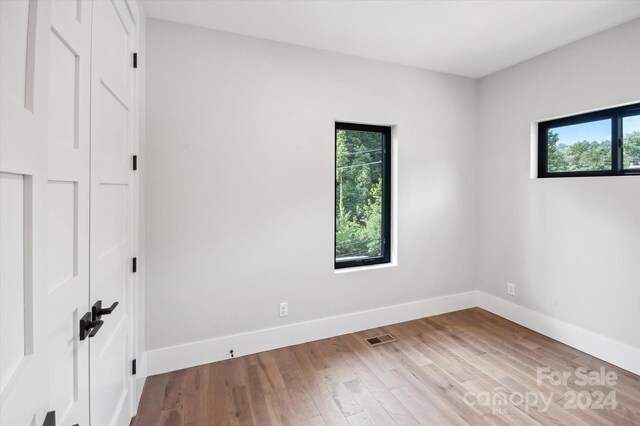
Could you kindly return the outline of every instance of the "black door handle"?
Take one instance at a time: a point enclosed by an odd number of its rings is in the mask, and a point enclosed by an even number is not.
[[[92,320],[92,314],[89,312],[87,312],[80,321],[80,331],[79,329],[80,337],[80,341],[84,340],[88,337],[90,338],[95,336],[104,323],[100,320]]]
[[[92,310],[92,318],[95,322],[95,320],[100,320],[100,318],[104,315],[108,315],[112,313],[114,309],[118,306],[119,302],[115,302],[108,308],[102,308],[102,302],[103,301],[99,300],[93,305]]]

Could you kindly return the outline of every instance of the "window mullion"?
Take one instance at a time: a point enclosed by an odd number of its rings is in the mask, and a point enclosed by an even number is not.
[[[611,117],[611,130],[612,164],[612,169],[611,167],[612,174],[620,174],[621,166],[621,157],[620,153],[618,132],[619,126],[619,114],[613,114]]]

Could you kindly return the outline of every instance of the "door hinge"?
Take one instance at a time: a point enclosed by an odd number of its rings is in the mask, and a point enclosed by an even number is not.
[[[137,361],[138,360],[134,359],[132,361],[132,375],[136,375],[137,371]]]
[[[137,170],[137,155],[133,155],[132,164],[132,166],[134,171]]]
[[[134,257],[132,260],[132,272],[135,273],[137,272],[137,257]]]
[[[133,53],[133,67],[134,69],[138,68],[138,55],[137,53]]]
[[[45,420],[44,418],[43,426],[56,426],[56,420],[55,411],[49,411],[46,415]]]

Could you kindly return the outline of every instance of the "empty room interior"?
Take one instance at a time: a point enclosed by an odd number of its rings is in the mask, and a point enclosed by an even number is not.
[[[237,0],[0,0],[0,426],[442,425],[640,425],[640,0]]]

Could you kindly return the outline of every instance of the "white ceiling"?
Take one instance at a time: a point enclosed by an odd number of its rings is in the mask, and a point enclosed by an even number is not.
[[[339,1],[298,0],[294,1],[246,0],[143,0],[143,7],[150,17],[220,30],[427,69],[472,77],[482,77],[553,49],[633,19],[640,17],[640,0],[622,0],[474,1]]]

